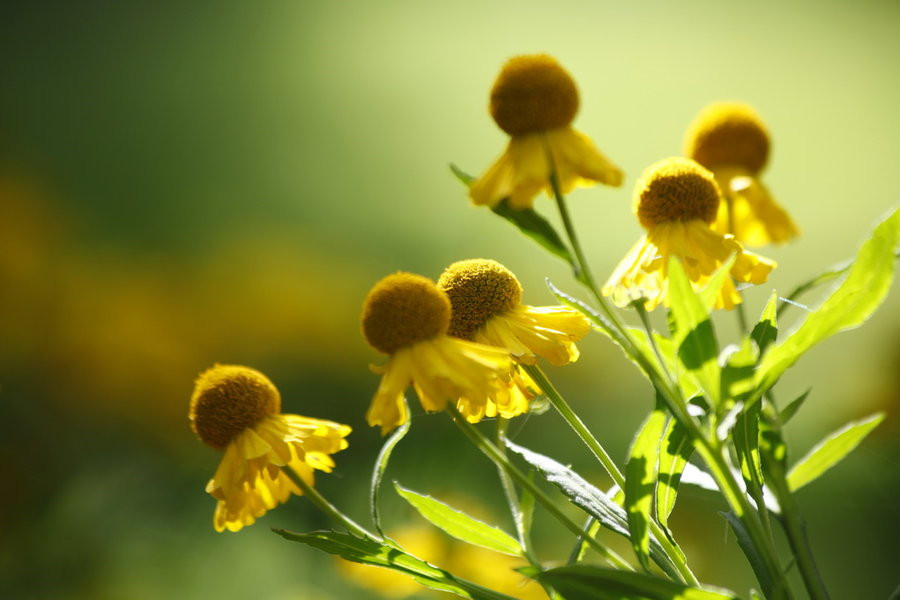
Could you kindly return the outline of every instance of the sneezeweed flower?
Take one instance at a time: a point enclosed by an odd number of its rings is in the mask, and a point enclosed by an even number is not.
[[[189,416],[192,428],[203,442],[225,453],[206,491],[218,500],[214,515],[214,526],[217,531],[237,531],[279,504],[285,502],[291,494],[302,495],[301,491],[282,468],[289,468],[310,486],[314,484],[313,469],[329,472],[335,467],[330,455],[347,447],[346,436],[352,431],[348,425],[290,414],[282,414],[280,393],[266,376],[254,369],[235,365],[215,365],[198,376],[190,403]]]
[[[515,56],[505,63],[491,90],[490,113],[499,127],[512,137],[505,152],[469,189],[470,197],[475,204],[493,207],[506,197],[513,209],[531,208],[534,198],[542,189],[551,195],[550,175],[555,170],[562,192],[567,193],[577,185],[586,186],[598,182],[613,186],[622,185],[623,172],[600,152],[590,138],[572,128],[571,123],[580,107],[577,86],[569,73],[553,58],[544,54]]]
[[[372,426],[379,425],[384,435],[408,420],[409,416],[403,394],[407,387],[413,386],[425,411],[440,411],[446,408],[446,404],[464,398],[474,406],[484,406],[490,397],[505,390],[511,377],[512,361],[507,351],[446,335],[451,323],[451,306],[448,297],[430,279],[410,273],[399,272],[384,278],[373,287],[365,300],[362,315],[362,327],[365,337],[373,348],[390,356],[388,363],[374,370],[384,374],[367,413],[367,421]],[[475,416],[462,412],[468,418]]]
[[[518,364],[535,364],[541,356],[557,367],[578,360],[579,354],[575,342],[583,337],[590,329],[590,324],[583,315],[574,310],[563,306],[535,307],[522,304],[522,287],[513,273],[496,261],[488,259],[471,259],[456,262],[447,267],[439,279],[438,286],[450,299],[452,310],[449,332],[452,336],[502,348],[510,353]],[[482,409],[487,416],[499,415],[508,418],[527,412],[530,398],[541,391],[523,370],[517,369],[512,385],[500,395],[492,397],[485,407],[469,407],[469,411],[476,414]]]
[[[702,110],[688,129],[685,140],[685,154],[714,173],[724,195],[714,226],[717,231],[733,234],[738,241],[749,246],[761,246],[771,243],[784,243],[798,236],[799,230],[787,212],[777,204],[759,178],[767,162],[771,144],[768,130],[755,110],[747,104],[735,102],[717,102],[709,105]]]
[[[720,191],[711,172],[690,159],[675,157],[659,161],[646,169],[637,183],[634,194],[633,209],[641,224],[647,231],[618,265],[602,289],[603,295],[609,295],[617,305],[624,306],[641,299],[646,309],[651,310],[661,303],[668,305],[668,264],[671,256],[679,257],[689,278],[697,290],[703,288],[714,273],[733,254],[737,255],[729,273],[735,281],[759,284],[765,282],[776,263],[745,250],[731,235],[724,235],[712,229],[711,224],[715,221],[720,200]],[[714,307],[730,309],[742,301],[731,278],[726,280]]]

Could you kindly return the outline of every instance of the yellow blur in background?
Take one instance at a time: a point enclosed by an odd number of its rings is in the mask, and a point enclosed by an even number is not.
[[[325,496],[362,520],[369,474],[381,440],[362,418],[378,380],[366,366],[380,361],[359,335],[360,302],[376,279],[400,269],[435,277],[453,260],[494,257],[520,276],[527,304],[552,304],[544,279],[577,293],[567,268],[487,211],[471,206],[447,163],[478,174],[506,142],[486,112],[488,90],[503,60],[517,53],[546,52],[556,56],[578,81],[582,103],[574,125],[591,136],[626,173],[625,186],[574,191],[569,202],[594,271],[603,280],[641,230],[630,211],[632,186],[645,165],[679,152],[684,131],[700,107],[717,100],[743,100],[755,106],[771,130],[774,144],[765,182],[805,232],[800,241],[763,252],[780,262],[768,285],[747,293],[748,314],[759,312],[773,287],[781,292],[853,253],[875,220],[900,199],[900,77],[898,73],[900,6],[895,2],[576,2],[415,2],[113,3],[82,0],[11,4],[0,11],[0,481],[0,598],[380,598],[375,578],[271,534],[270,527],[306,530],[331,526],[303,498],[295,498],[237,535],[213,532],[213,500],[202,491],[219,457],[192,437],[185,414],[194,376],[215,362],[246,364],[265,371],[282,391],[286,411],[351,424],[350,448],[336,456],[337,470],[316,482]],[[798,495],[825,578],[837,598],[863,584],[867,598],[885,598],[894,590],[900,553],[890,533],[898,530],[900,389],[899,295],[894,291],[869,325],[817,347],[778,385],[785,397],[814,389],[788,433],[795,457],[849,419],[886,409],[889,418],[847,462]],[[634,430],[652,404],[639,374],[600,336],[588,337],[578,363],[551,375],[615,458],[622,459]],[[504,513],[494,471],[459,439],[442,415],[417,416],[387,475],[424,491],[451,485]],[[745,593],[754,580],[707,494],[685,488],[672,524],[701,579]],[[516,439],[606,482],[554,414],[516,421]],[[425,525],[410,530],[438,564],[452,569],[491,565],[514,597],[532,598],[500,556],[476,556]],[[572,542],[538,519],[536,538],[543,559],[565,556]],[[410,527],[407,509],[385,489],[387,529]],[[732,314],[716,322],[721,338],[735,335]],[[425,598],[429,593],[391,583],[390,589]],[[551,203],[540,197],[535,208],[552,219]],[[488,572],[467,575],[489,586]],[[792,308],[784,328],[803,314]]]

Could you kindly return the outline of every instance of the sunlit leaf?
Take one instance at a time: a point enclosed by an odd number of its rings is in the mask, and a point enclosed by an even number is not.
[[[720,400],[720,369],[717,361],[718,353],[718,346],[708,309],[693,289],[679,258],[672,256],[669,263],[669,297],[671,312],[674,319],[674,327],[673,341],[680,361],[696,378],[698,384],[713,404],[718,407]]]
[[[687,430],[675,418],[670,418],[659,444],[659,457],[658,480],[656,500],[656,512],[659,523],[666,527],[670,515],[675,505],[678,489],[684,468],[693,451],[693,447]]]
[[[427,520],[450,535],[462,541],[498,552],[515,556],[521,556],[523,552],[519,542],[510,535],[495,527],[486,524],[429,496],[407,489],[395,483],[396,492],[411,505]]]
[[[812,390],[810,389],[787,405],[784,409],[780,411],[780,420],[783,425],[788,423],[793,417],[806,400]]]
[[[778,331],[777,326],[777,308],[778,296],[774,290],[763,312],[759,321],[754,327],[750,335],[751,339],[756,343],[760,357],[768,347],[768,346],[776,340]]]
[[[410,429],[410,421],[408,420],[395,430],[383,445],[375,462],[370,487],[370,512],[377,531],[382,535],[384,535],[381,525],[378,500],[382,478],[387,466],[392,452],[394,448]]]
[[[825,438],[806,455],[795,464],[788,474],[787,479],[788,485],[791,491],[797,490],[820,476],[826,471],[839,462],[854,449],[876,427],[880,424],[885,417],[885,413],[877,413],[866,418],[849,423]]]
[[[704,288],[698,294],[708,314],[711,311],[720,295],[722,287],[731,275],[730,273],[738,254],[734,254],[720,266],[709,280]]]
[[[809,314],[799,328],[783,341],[771,347],[762,360],[756,376],[757,397],[773,385],[783,373],[789,367],[804,353],[816,344],[839,332],[859,326],[868,319],[884,299],[893,279],[895,252],[900,236],[900,210],[896,210],[876,227],[872,235],[861,247],[845,279],[820,307]]]
[[[532,575],[539,581],[549,585],[560,593],[568,600],[632,600],[637,599],[660,600],[734,600],[738,598],[733,592],[720,589],[700,589],[651,575],[596,566],[582,565],[571,565],[548,570]]]
[[[665,426],[666,414],[663,404],[658,402],[655,410],[650,413],[638,431],[630,449],[625,474],[625,503],[632,545],[636,555],[645,569],[649,569],[649,524],[655,488],[660,440]]]
[[[281,529],[272,530],[288,540],[298,542],[354,562],[387,568],[409,576],[426,587],[455,594],[473,600],[516,600],[511,597],[458,578],[451,573],[433,566],[393,546],[371,539],[363,539],[344,533],[332,531],[317,531],[309,533],[296,533]]]

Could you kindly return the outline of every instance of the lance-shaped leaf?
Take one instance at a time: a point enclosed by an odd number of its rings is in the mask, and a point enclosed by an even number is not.
[[[667,527],[668,519],[675,505],[678,489],[685,466],[693,451],[693,447],[687,430],[675,418],[670,418],[659,444],[659,457],[658,480],[656,500],[656,512],[658,521],[663,527]]]
[[[885,417],[885,413],[877,413],[863,419],[851,422],[828,436],[819,443],[805,456],[796,463],[788,474],[787,479],[789,488],[794,491],[802,487],[817,478],[848,455],[872,430],[880,424]]]
[[[720,369],[717,361],[718,347],[708,308],[694,290],[679,258],[672,256],[669,261],[668,272],[670,306],[675,328],[673,338],[678,357],[685,368],[693,374],[704,393],[714,406],[718,406],[720,402]]]
[[[636,555],[644,568],[649,570],[649,526],[657,476],[658,457],[660,441],[665,424],[666,414],[663,403],[658,401],[655,410],[648,415],[638,432],[631,446],[625,474],[625,503],[632,545]]]
[[[767,598],[778,597],[786,597],[782,595],[776,596],[772,594],[775,587],[776,575],[771,572],[742,521],[733,512],[720,512],[731,527],[734,533],[739,546],[750,564],[764,593]]]
[[[506,440],[506,444],[509,449],[518,454],[538,471],[544,479],[553,484],[574,504],[596,519],[603,526],[625,537],[629,537],[629,527],[627,514],[623,508],[616,504],[603,492],[589,483],[571,469],[544,455],[535,452]],[[649,554],[652,560],[668,574],[676,578],[680,577],[656,537],[651,534],[649,538]]]
[[[884,299],[893,279],[895,256],[895,250],[900,239],[900,210],[896,210],[876,227],[871,237],[862,245],[847,276],[821,306],[809,314],[802,324],[782,342],[771,347],[762,360],[756,376],[756,398],[774,384],[787,368],[791,366],[801,355],[818,343],[839,332],[859,326],[868,319]]]
[[[738,598],[734,593],[726,590],[709,588],[705,589],[693,587],[651,575],[596,566],[582,565],[573,565],[553,569],[533,574],[534,579],[549,585],[563,595],[568,600],[631,600],[638,599],[661,600],[734,600]]]
[[[775,342],[777,335],[777,308],[778,296],[774,290],[763,312],[759,321],[754,327],[750,335],[756,344],[760,355],[761,356],[771,343]]]
[[[274,529],[276,533],[289,540],[302,543],[353,562],[386,568],[409,576],[426,587],[455,594],[473,600],[516,600],[508,596],[457,577],[450,572],[440,569],[393,546],[371,539],[363,539],[344,533],[332,531],[319,531],[308,533],[296,533],[281,529]]]
[[[492,550],[497,552],[514,556],[523,556],[523,551],[518,541],[508,534],[497,528],[486,524],[429,496],[407,489],[395,482],[394,486],[398,494],[417,510],[424,518],[453,537],[465,542]]]
[[[516,209],[509,206],[508,199],[504,198],[493,207],[492,211],[515,226],[524,234],[555,255],[569,263],[572,268],[576,270],[576,264],[568,248],[552,225],[532,208]],[[466,173],[454,164],[450,164],[451,171],[458,179],[468,187],[474,182],[476,178]]]

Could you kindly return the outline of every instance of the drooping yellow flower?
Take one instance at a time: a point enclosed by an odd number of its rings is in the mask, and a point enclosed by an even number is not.
[[[731,235],[715,232],[710,225],[715,221],[721,194],[712,174],[693,160],[675,157],[659,161],[646,169],[637,184],[634,192],[633,209],[641,224],[647,231],[620,262],[602,289],[603,294],[611,296],[616,305],[625,306],[636,300],[643,299],[645,308],[651,310],[661,303],[668,305],[668,265],[670,256],[680,257],[686,272],[696,289],[702,289],[718,268],[733,254],[738,255],[730,271],[733,280],[758,284],[765,282],[776,263],[745,250]],[[742,300],[731,279],[727,278],[714,307],[731,309]]]
[[[767,162],[770,149],[770,137],[766,127],[755,110],[747,104],[735,102],[717,102],[709,105],[702,110],[688,129],[685,140],[685,154],[714,173],[726,201],[721,203],[714,226],[717,231],[733,234],[738,241],[748,246],[761,246],[771,243],[784,243],[798,236],[800,231],[789,215],[772,197],[758,177]]]
[[[599,182],[613,186],[622,185],[623,172],[600,152],[589,137],[573,129],[571,125],[579,106],[578,90],[570,74],[553,58],[545,54],[515,56],[505,63],[491,90],[490,113],[499,127],[511,136],[506,152],[469,188],[470,197],[475,204],[493,207],[506,197],[512,209],[530,208],[536,195],[542,190],[552,195],[550,176],[555,169],[562,192],[567,193],[577,185],[586,186]]]
[[[410,385],[414,386],[424,410],[439,411],[445,409],[447,401],[456,402],[462,397],[477,405],[485,405],[489,397],[507,389],[513,363],[507,351],[447,335],[451,317],[450,302],[445,293],[438,289],[430,279],[409,273],[399,272],[381,279],[370,291],[364,303],[362,318],[363,333],[372,347],[390,356],[388,362],[375,370],[384,374],[367,413],[367,421],[372,426],[379,425],[384,435],[409,419],[403,393]],[[464,415],[470,419],[475,415],[464,411]]]
[[[238,365],[215,365],[198,376],[190,403],[189,416],[192,428],[203,442],[225,453],[206,491],[218,500],[213,520],[216,531],[237,531],[279,504],[285,502],[291,494],[302,495],[300,489],[281,468],[289,468],[311,486],[314,482],[313,469],[331,472],[335,465],[330,455],[347,447],[346,436],[352,431],[348,425],[290,414],[280,414],[281,399],[278,391],[268,378],[257,370]]]
[[[577,360],[579,353],[575,343],[590,330],[590,324],[583,315],[574,310],[563,306],[533,307],[521,303],[522,288],[515,275],[500,263],[489,259],[470,259],[456,262],[450,265],[439,278],[438,285],[449,297],[452,308],[449,335],[501,348],[509,352],[518,363],[534,365],[541,356],[557,367]],[[498,415],[509,418],[528,411],[529,400],[541,391],[523,370],[517,369],[510,386],[502,393],[489,398],[487,404],[476,406],[468,399],[459,400],[460,411],[465,407],[471,414]]]

